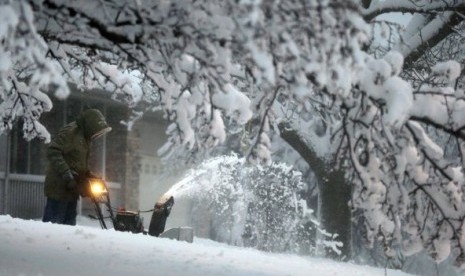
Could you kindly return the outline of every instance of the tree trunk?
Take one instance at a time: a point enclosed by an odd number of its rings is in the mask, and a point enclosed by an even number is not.
[[[351,259],[351,212],[348,204],[351,194],[351,187],[345,182],[344,171],[340,170],[333,170],[328,167],[323,177],[323,178],[318,177],[319,185],[319,207],[318,212],[320,221],[327,232],[331,233],[335,233],[339,235],[336,239],[342,241],[344,245],[341,250],[341,254],[337,255],[333,250],[326,250],[326,256],[336,259],[343,260]]]
[[[344,243],[340,255],[326,250],[326,256],[336,259],[343,260],[348,260],[351,256],[351,212],[348,205],[351,195],[351,186],[346,183],[344,176],[344,171],[333,168],[331,162],[326,162],[313,151],[298,134],[295,130],[289,129],[283,124],[279,124],[281,138],[297,151],[300,155],[308,164],[315,174],[318,180],[319,196],[319,203],[318,212],[320,221],[326,231],[333,234],[336,233],[340,236],[336,239]]]

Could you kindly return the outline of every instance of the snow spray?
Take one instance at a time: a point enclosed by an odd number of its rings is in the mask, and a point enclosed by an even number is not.
[[[245,159],[234,156],[222,156],[204,162],[194,170],[190,171],[183,179],[175,184],[165,193],[166,197],[173,196],[174,200],[185,197],[195,200],[192,208],[197,215],[208,216],[211,229],[215,234],[215,240],[236,245],[249,245],[269,251],[282,252],[292,250],[299,253],[302,248],[309,250],[314,250],[313,240],[309,239],[302,239],[300,230],[310,222],[320,231],[324,230],[319,227],[317,219],[313,215],[313,210],[307,206],[306,201],[299,196],[306,186],[302,181],[301,173],[292,169],[290,165],[273,163],[268,166],[247,166]],[[336,236],[329,234],[316,242],[337,251],[341,244],[335,240]]]
[[[193,178],[190,174],[180,181],[174,184],[164,195],[165,196],[172,196],[176,198],[185,197],[192,194],[194,188],[198,188],[199,187],[194,187],[194,183]]]
[[[191,170],[183,179],[176,183],[165,193],[163,197],[168,196],[172,196],[175,198],[188,198],[197,199],[205,197],[205,195],[215,193],[215,190],[228,188],[223,186],[230,185],[230,181],[224,181],[229,178],[230,171],[224,168],[228,168],[233,169],[238,163],[242,164],[245,160],[234,155],[232,156],[224,156],[211,159],[203,163],[197,168],[195,170]],[[220,170],[220,165],[223,169],[224,170]]]

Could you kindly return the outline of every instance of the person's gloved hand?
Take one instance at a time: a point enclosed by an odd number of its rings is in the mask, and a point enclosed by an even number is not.
[[[70,189],[76,189],[77,187],[77,179],[78,173],[73,170],[69,169],[64,172],[62,176],[63,179],[66,183],[67,188]]]

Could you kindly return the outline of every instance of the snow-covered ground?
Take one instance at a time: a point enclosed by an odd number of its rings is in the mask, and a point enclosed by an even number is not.
[[[385,275],[384,269],[337,262],[326,259],[267,253],[255,250],[230,246],[203,239],[195,239],[193,244],[137,234],[119,232],[112,230],[102,230],[91,226],[79,225],[74,227],[13,218],[9,216],[0,216],[0,275],[139,275],[181,275],[185,276],[192,275],[312,275],[323,276],[327,275],[362,276]],[[393,276],[408,275],[400,271],[388,270],[386,275]],[[85,220],[80,219],[80,224],[87,224]]]

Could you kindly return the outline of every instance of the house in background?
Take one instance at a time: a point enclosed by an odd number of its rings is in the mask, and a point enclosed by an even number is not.
[[[121,122],[126,121],[131,111],[123,104],[111,100],[106,92],[100,91],[77,92],[73,91],[70,97],[63,101],[52,99],[54,106],[51,112],[42,114],[41,121],[53,136],[64,125],[74,120],[84,110],[91,108],[97,108],[103,113],[112,129],[109,133],[93,142],[90,159],[91,168],[96,174],[101,176],[109,183],[112,205],[116,208],[124,207],[128,210],[144,210],[151,209],[158,198],[172,186],[182,173],[176,175],[162,176],[163,166],[155,151],[166,141],[165,133],[166,123],[153,114],[149,114],[135,124],[134,129],[130,132]],[[14,217],[29,219],[41,219],[46,198],[43,193],[43,186],[47,164],[46,153],[47,145],[37,139],[27,142],[22,138],[21,121],[9,133],[0,135],[0,214],[8,214]],[[187,213],[189,203],[181,202],[176,203],[172,214],[166,223],[168,227],[185,225],[189,223]],[[86,200],[80,200],[79,212],[84,215],[93,213],[92,205]],[[151,213],[146,213],[144,224],[147,228],[150,221]]]

